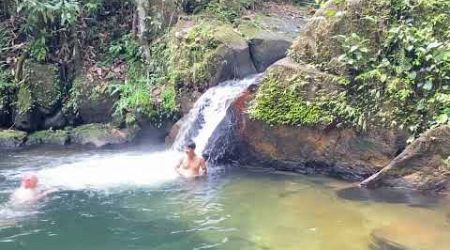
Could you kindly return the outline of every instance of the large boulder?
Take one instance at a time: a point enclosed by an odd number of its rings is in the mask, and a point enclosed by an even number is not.
[[[66,110],[74,112],[81,123],[106,123],[112,120],[113,109],[114,103],[117,101],[118,95],[112,95],[109,91],[111,82],[107,80],[93,79],[89,79],[87,73],[81,73],[74,80],[69,99],[69,101],[65,104]],[[55,117],[54,119],[46,121],[49,123],[60,123],[60,117]]]
[[[321,8],[316,13],[308,22],[294,43],[289,54],[296,61],[322,65],[326,68],[335,73],[342,73],[345,68],[339,62],[338,58],[343,52],[339,36],[346,36],[353,33],[356,33],[372,42],[369,44],[373,47],[373,52],[378,50],[384,35],[382,32],[386,29],[386,18],[380,18],[374,19],[369,16],[374,16],[383,17],[388,16],[390,9],[387,5],[387,1],[363,0],[347,0],[345,1],[329,1]]]
[[[271,65],[275,62],[285,57],[288,49],[292,45],[292,40],[286,36],[281,35],[276,33],[265,32],[257,35],[249,40],[250,51],[253,61],[258,72],[263,72]]]
[[[239,158],[243,164],[259,164],[283,170],[294,171],[307,174],[324,174],[350,180],[361,180],[378,171],[388,164],[405,145],[406,135],[400,131],[378,128],[373,128],[365,132],[337,123],[339,119],[332,111],[328,101],[322,106],[320,100],[325,97],[339,95],[340,86],[333,76],[319,71],[309,65],[298,65],[286,59],[277,63],[268,70],[257,93],[251,93],[247,92],[235,102],[234,107],[240,113],[237,117],[237,135],[241,140],[240,148],[235,151],[240,153]]]
[[[74,144],[87,145],[92,145],[96,147],[102,147],[108,145],[122,144],[132,142],[135,138],[139,130],[137,127],[133,127],[122,129],[116,128],[107,124],[100,124],[88,124],[77,127],[73,129],[70,133],[70,142]]]
[[[272,64],[282,58],[286,56],[288,50],[311,16],[306,12],[304,8],[284,5],[279,9],[277,5],[267,4],[266,8],[259,12],[246,16],[237,28],[248,41],[250,48],[252,59],[258,72],[262,72]]]
[[[238,79],[243,78],[249,75],[257,73],[255,67],[251,58],[249,46],[245,39],[241,36],[229,26],[223,26],[216,30],[215,38],[222,43],[216,50],[216,58],[217,68],[214,77],[211,81],[211,85],[215,85],[220,82],[223,81],[236,78]]]
[[[425,133],[408,146],[403,152],[394,159],[384,168],[379,172],[375,174],[361,183],[362,186],[370,187],[389,186],[415,189],[427,191],[450,191],[450,126],[448,125],[432,129]]]
[[[53,65],[40,64],[31,62],[27,62],[24,66],[24,77],[23,81],[20,85],[17,94],[17,103],[15,108],[14,123],[16,128],[27,131],[33,131],[42,127],[45,117],[54,114],[60,106],[62,97],[63,89],[59,79],[59,70],[57,66]]]
[[[239,33],[230,25],[222,22],[216,21],[207,22],[203,21],[195,21],[188,18],[179,21],[172,31],[167,43],[168,51],[171,55],[169,65],[169,72],[171,72],[171,80],[176,87],[178,94],[177,98],[184,112],[188,111],[199,96],[210,87],[217,85],[218,83],[226,80],[243,78],[249,75],[257,73],[255,67],[251,58],[249,46],[243,36]]]
[[[27,133],[22,131],[12,130],[0,130],[0,149],[12,149],[17,148],[23,145],[26,139],[27,135]]]

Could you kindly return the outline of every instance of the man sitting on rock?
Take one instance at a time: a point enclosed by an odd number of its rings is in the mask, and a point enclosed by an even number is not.
[[[207,167],[206,162],[204,158],[196,155],[195,150],[197,145],[193,142],[189,142],[185,147],[185,155],[180,160],[175,169],[177,173],[184,177],[188,178],[192,178],[207,175]]]

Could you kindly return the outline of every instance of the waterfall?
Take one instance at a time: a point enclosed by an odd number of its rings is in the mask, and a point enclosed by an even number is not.
[[[260,75],[257,74],[241,80],[232,80],[223,82],[205,92],[197,101],[194,106],[187,115],[183,118],[183,122],[179,130],[178,134],[172,147],[176,150],[181,150],[186,143],[191,140],[195,142],[197,146],[196,153],[201,155],[205,150],[209,140],[218,126],[223,120],[231,103],[247,88],[256,82]]]
[[[187,141],[193,140],[197,145],[197,153],[201,154],[209,148],[215,149],[213,155],[219,155],[226,152],[230,143],[223,143],[228,140],[216,139],[226,137],[233,137],[226,128],[233,126],[232,122],[227,115],[230,106],[233,102],[244,90],[257,81],[259,75],[254,75],[245,79],[226,81],[221,83],[217,86],[211,88],[202,95],[188,114],[183,118],[181,127],[172,148],[168,150],[160,150],[149,152],[136,151],[117,153],[108,153],[96,152],[89,156],[75,155],[53,160],[46,163],[23,168],[0,171],[0,174],[4,175],[9,179],[19,180],[20,176],[25,172],[34,172],[38,177],[42,186],[47,187],[58,187],[63,190],[99,189],[124,188],[151,185],[156,185],[173,180],[178,177],[173,168],[182,156],[180,151]]]

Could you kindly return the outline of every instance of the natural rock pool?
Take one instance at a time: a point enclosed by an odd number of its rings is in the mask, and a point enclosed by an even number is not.
[[[17,249],[49,250],[72,249],[98,250],[147,249],[389,249],[450,249],[450,202],[443,198],[437,198],[393,190],[366,191],[354,188],[350,184],[326,178],[301,176],[282,173],[222,166],[214,166],[208,179],[188,180],[177,178],[170,166],[177,158],[176,153],[166,152],[159,146],[128,149],[109,149],[90,151],[75,148],[57,149],[31,149],[15,152],[2,152],[0,159],[0,174],[7,179],[0,182],[0,250]],[[20,174],[30,171],[36,172],[44,187],[59,187],[60,191],[52,195],[36,207],[21,211],[13,210],[6,205],[9,195],[19,184]]]

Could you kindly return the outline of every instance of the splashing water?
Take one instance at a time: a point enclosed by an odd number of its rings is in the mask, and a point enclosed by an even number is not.
[[[163,182],[175,179],[177,177],[176,173],[173,169],[179,156],[179,152],[169,151],[163,151],[161,152],[156,152],[146,155],[114,155],[108,158],[93,158],[69,164],[61,165],[54,168],[47,168],[38,172],[38,176],[41,182],[49,186],[57,187],[74,190],[81,189],[102,189],[129,186],[143,186],[159,184]]]
[[[258,74],[242,80],[232,80],[221,83],[218,86],[211,88],[202,95],[191,110],[186,116],[173,145],[174,149],[180,150],[188,140],[193,140],[197,145],[196,152],[200,155],[204,151],[209,139],[216,128],[224,118],[231,103],[247,88],[258,80],[260,75]]]
[[[178,177],[173,168],[182,155],[175,149],[180,149],[188,139],[194,138],[198,152],[202,152],[215,129],[223,119],[230,104],[241,92],[256,81],[258,74],[242,80],[226,81],[210,89],[204,94],[200,98],[184,120],[178,136],[171,150],[161,151],[130,155],[125,153],[99,156],[100,155],[89,156],[80,161],[78,158],[69,162],[55,164],[51,166],[44,166],[30,168],[12,169],[9,175],[14,179],[19,179],[24,171],[35,171],[43,187],[58,187],[64,190],[99,189],[105,189],[155,185],[172,180]]]

